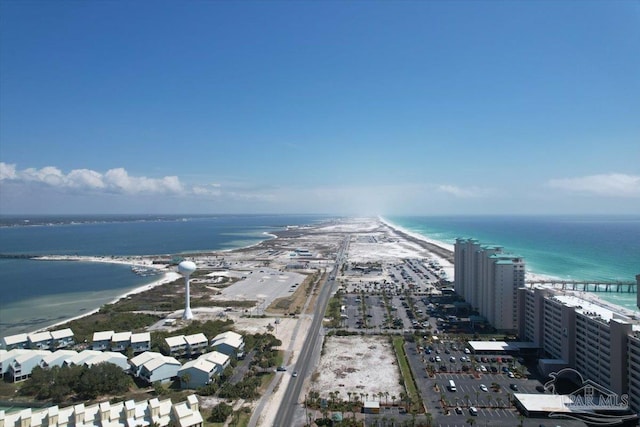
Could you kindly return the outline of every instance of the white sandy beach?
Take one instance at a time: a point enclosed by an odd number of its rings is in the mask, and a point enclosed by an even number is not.
[[[378,218],[355,218],[348,220],[319,226],[316,230],[322,233],[343,232],[374,233],[381,231],[380,224],[384,225],[392,233],[387,241],[379,242],[373,252],[370,245],[351,244],[350,251],[351,259],[357,261],[369,261],[389,259],[399,260],[403,258],[426,259],[435,260],[446,274],[446,280],[454,281],[454,267],[451,262],[427,250],[414,242],[408,241],[393,232],[398,231],[423,242],[437,246],[447,251],[453,252],[453,245],[424,236],[401,227],[383,218]],[[156,269],[163,275],[151,283],[129,290],[105,302],[104,298],[96,298],[96,303],[89,299],[84,302],[85,309],[88,303],[93,308],[78,314],[35,329],[40,330],[49,329],[72,320],[90,315],[96,312],[106,303],[113,303],[130,295],[146,291],[175,280],[181,276],[175,271],[169,270],[166,265],[154,264],[150,256],[87,256],[65,255],[50,255],[35,258],[44,261],[68,261],[117,264]],[[526,281],[538,281],[542,282],[552,280],[562,281],[561,279],[527,271],[526,276]],[[245,248],[217,251],[229,256],[235,252],[249,250],[262,244],[255,243]],[[597,301],[603,301],[596,295],[589,294],[589,299]],[[81,306],[83,301],[75,301],[77,307]],[[268,238],[278,238],[269,233]],[[69,305],[72,301],[66,301]]]

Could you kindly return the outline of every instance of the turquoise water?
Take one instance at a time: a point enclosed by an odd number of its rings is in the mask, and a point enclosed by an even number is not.
[[[287,225],[304,225],[328,219],[322,216],[300,215],[242,215],[154,217],[150,216],[104,216],[0,217],[0,253],[5,254],[116,256],[157,254],[179,254],[187,252],[225,250],[253,245],[270,237],[267,233],[282,229]],[[158,277],[141,277],[133,274],[128,266],[102,263],[54,261],[36,261],[25,259],[0,259],[0,281],[3,291],[0,301],[0,336],[33,331],[96,309],[120,295],[158,279]]]
[[[562,279],[635,282],[635,274],[640,273],[640,216],[490,216],[420,217],[394,216],[385,218],[390,222],[410,231],[452,245],[458,237],[474,238],[485,244],[496,244],[502,246],[504,250],[525,257],[528,271]],[[637,311],[635,294],[597,293],[601,298]]]
[[[324,216],[296,215],[223,215],[219,216],[155,217],[144,216],[132,217],[113,216],[85,217],[0,217],[0,253],[23,254],[113,255],[178,254],[186,252],[229,249],[247,246],[268,238],[266,234],[289,225],[305,225],[328,219]],[[508,251],[524,256],[530,271],[560,278],[593,280],[632,281],[640,269],[640,216],[520,217],[408,217],[386,217],[394,224],[433,239],[452,244],[456,237],[473,237],[484,243],[501,245]],[[32,261],[21,259],[0,259],[0,281],[3,291],[0,301],[0,336],[35,330],[99,307],[119,295],[150,282],[153,278],[136,276],[125,266],[93,263]],[[635,295],[599,293],[601,297],[628,308],[635,308]]]

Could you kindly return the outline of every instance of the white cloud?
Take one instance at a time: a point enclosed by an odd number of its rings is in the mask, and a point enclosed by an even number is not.
[[[73,187],[86,188],[96,188],[98,189],[107,187],[101,174],[95,171],[90,170],[86,169],[76,169],[78,170],[73,170],[68,174],[69,186]]]
[[[454,185],[446,184],[436,186],[439,192],[440,192],[452,195],[459,198],[477,198],[484,197],[490,195],[493,191],[489,189],[476,187],[462,188],[458,186]]]
[[[214,185],[212,184],[208,186],[195,185],[192,189],[193,194],[199,196],[219,196],[223,193],[220,189],[220,185]]]
[[[7,180],[11,180],[16,178],[16,165],[14,164],[7,164],[3,162],[0,162],[0,181]]]
[[[75,169],[66,174],[56,167],[48,166],[40,169],[32,168],[17,170],[16,165],[0,162],[0,182],[5,181],[27,184],[39,184],[62,189],[67,188],[93,190],[102,190],[114,193],[133,194],[179,194],[185,190],[178,177],[174,176],[168,176],[161,178],[153,178],[132,176],[123,168],[110,169],[105,174],[87,169]]]
[[[640,197],[640,176],[614,173],[603,174],[572,178],[552,179],[547,183],[551,187],[574,192],[589,193],[603,196],[633,198]]]

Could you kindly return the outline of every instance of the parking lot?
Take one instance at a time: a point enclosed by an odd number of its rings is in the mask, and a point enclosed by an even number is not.
[[[434,426],[469,426],[468,420],[473,419],[476,425],[512,427],[521,425],[527,427],[549,426],[578,427],[586,424],[573,420],[538,418],[524,419],[511,402],[513,393],[545,393],[542,385],[514,355],[498,354],[474,354],[458,333],[465,330],[468,334],[489,332],[492,326],[475,322],[469,323],[470,307],[449,290],[436,288],[437,271],[412,260],[403,263],[384,267],[371,273],[358,273],[358,282],[346,286],[342,299],[342,327],[352,332],[373,334],[386,333],[400,333],[412,338],[405,342],[405,351],[424,405]],[[382,407],[379,415],[367,416],[367,425],[378,425],[381,417],[403,419],[410,415],[398,412],[397,408]],[[455,391],[451,388],[450,380],[455,384]]]
[[[419,390],[426,408],[433,416],[434,426],[468,426],[467,420],[472,417],[480,427],[484,425],[511,427],[519,425],[522,421],[524,426],[537,426],[541,425],[571,427],[585,426],[582,422],[569,420],[521,419],[520,414],[510,402],[513,393],[543,393],[542,384],[537,380],[529,377],[526,367],[520,364],[515,357],[500,355],[474,355],[464,350],[460,343],[444,342],[430,345],[426,342],[405,343],[405,350]],[[450,388],[450,380],[455,383],[455,392]],[[441,359],[441,363],[430,361],[432,357]],[[429,373],[430,365],[438,368]],[[485,366],[486,372],[480,371],[480,366]],[[463,371],[462,366],[468,366],[468,371]],[[491,366],[497,371],[492,373]],[[513,377],[508,376],[510,371]]]

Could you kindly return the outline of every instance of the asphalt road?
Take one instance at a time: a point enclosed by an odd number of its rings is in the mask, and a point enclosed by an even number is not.
[[[294,420],[296,409],[300,409],[298,405],[299,397],[301,393],[304,380],[310,376],[314,368],[312,361],[320,352],[322,344],[322,337],[320,333],[322,323],[329,299],[331,295],[336,287],[335,278],[344,260],[344,254],[348,245],[349,237],[347,237],[339,250],[333,270],[330,272],[326,281],[321,287],[321,291],[317,300],[313,320],[308,334],[296,363],[295,369],[298,373],[298,378],[291,378],[285,392],[273,424],[274,427],[290,427],[295,425]]]

